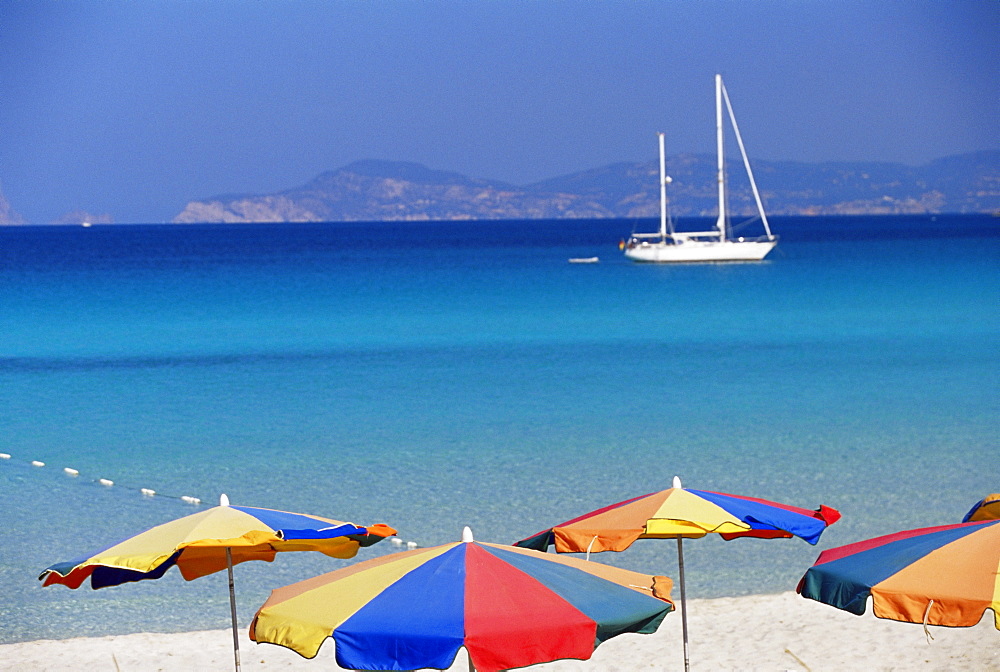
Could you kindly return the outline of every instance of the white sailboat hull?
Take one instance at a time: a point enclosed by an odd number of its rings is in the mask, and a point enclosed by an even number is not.
[[[699,231],[675,231],[668,213],[667,185],[673,181],[666,173],[664,141],[664,134],[659,132],[660,212],[660,229],[658,233],[633,233],[627,244],[622,244],[625,257],[636,262],[677,263],[760,261],[777,245],[777,237],[772,234],[729,99],[720,75],[716,75],[716,130],[717,152],[718,216],[714,229]],[[737,141],[765,235],[761,237],[732,238],[727,209],[725,163],[724,159],[723,100],[728,110],[730,121]]]
[[[650,242],[641,242],[625,249],[625,257],[638,262],[677,263],[748,261],[761,261],[777,245],[777,240],[753,241],[726,240],[721,241],[686,241],[678,243]]]

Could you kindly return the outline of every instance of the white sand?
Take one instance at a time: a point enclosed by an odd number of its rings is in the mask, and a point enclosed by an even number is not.
[[[690,658],[692,670],[897,670],[1000,671],[1000,631],[995,630],[992,611],[974,628],[929,628],[934,640],[928,644],[921,626],[877,619],[869,613],[858,617],[790,593],[775,595],[689,601]],[[37,641],[0,646],[0,670],[43,671],[195,672],[234,669],[231,629],[177,634],[149,634]],[[622,635],[601,645],[590,661],[561,661],[528,668],[540,672],[625,672],[684,669],[680,613],[671,613],[655,635]],[[241,661],[243,670],[336,670],[333,641],[328,639],[315,660],[307,660],[282,647],[256,644],[248,640],[245,626],[241,631]],[[468,672],[464,651],[451,669],[455,672]]]

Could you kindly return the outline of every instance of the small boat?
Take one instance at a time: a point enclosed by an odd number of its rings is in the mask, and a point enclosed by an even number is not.
[[[732,109],[721,75],[716,75],[716,114],[718,169],[718,216],[715,228],[707,231],[683,232],[675,231],[668,212],[667,186],[672,180],[666,173],[663,133],[659,133],[660,175],[660,230],[652,233],[633,233],[627,242],[621,245],[626,257],[634,261],[667,263],[692,262],[760,261],[776,246],[778,238],[772,235]],[[724,165],[722,104],[724,100],[735,133],[763,227],[765,235],[757,238],[733,237],[726,206],[726,179]]]
[[[570,258],[569,263],[583,264],[598,263],[600,258],[595,256],[594,257],[580,258]]]

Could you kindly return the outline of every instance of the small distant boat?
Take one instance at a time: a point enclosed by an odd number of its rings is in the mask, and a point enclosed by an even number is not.
[[[600,258],[595,256],[594,257],[580,258],[570,258],[569,263],[583,264],[598,263]]]
[[[760,261],[776,246],[778,238],[772,235],[732,109],[721,75],[716,75],[716,113],[718,168],[718,216],[715,228],[709,231],[681,232],[675,231],[668,212],[667,186],[672,180],[666,173],[663,133],[659,133],[660,175],[660,230],[654,233],[635,233],[621,246],[627,258],[639,262],[679,263],[684,262]],[[726,181],[724,168],[722,103],[724,99],[737,140],[765,234],[759,238],[732,237],[726,203]]]

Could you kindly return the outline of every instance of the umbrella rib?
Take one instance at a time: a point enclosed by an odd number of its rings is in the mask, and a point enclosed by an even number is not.
[[[933,638],[928,628],[928,619],[929,613],[935,601],[931,599],[928,604],[923,617],[923,629],[929,645]]]

